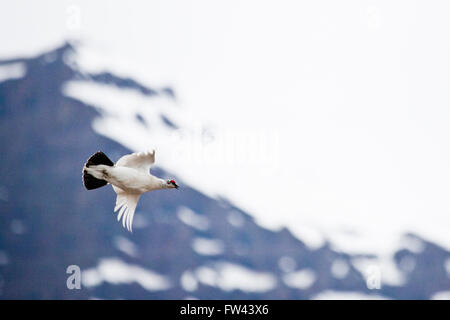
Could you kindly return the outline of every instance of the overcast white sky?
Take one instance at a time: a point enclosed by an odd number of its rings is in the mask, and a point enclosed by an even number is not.
[[[450,61],[450,3],[446,1],[149,1],[127,1],[119,5],[111,1],[13,1],[0,3],[0,57],[22,54],[31,54],[54,47],[66,38],[82,39],[90,47],[104,54],[104,63],[152,84],[173,86],[178,94],[180,107],[198,114],[219,131],[233,130],[272,134],[279,139],[279,144],[267,143],[277,155],[275,166],[234,164],[211,166],[200,165],[176,170],[193,181],[194,185],[212,193],[222,194],[253,213],[261,223],[267,226],[287,225],[300,235],[305,226],[315,227],[330,235],[338,231],[356,231],[367,238],[367,247],[376,247],[382,241],[399,232],[412,231],[450,247]],[[349,237],[347,244],[360,241]]]

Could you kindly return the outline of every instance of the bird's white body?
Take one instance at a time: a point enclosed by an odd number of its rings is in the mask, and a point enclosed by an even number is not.
[[[104,165],[106,164],[90,165],[86,164],[82,170],[96,179],[103,180],[112,185],[117,195],[116,205],[114,211],[120,210],[117,217],[119,221],[122,217],[123,226],[132,232],[132,223],[135,211],[140,195],[153,190],[174,188],[178,188],[174,180],[164,180],[150,174],[149,169],[154,162],[155,151],[150,152],[143,152],[126,155],[120,158],[115,165]]]
[[[107,182],[113,185],[114,190],[118,189],[130,193],[136,193],[141,194],[153,190],[162,189],[161,184],[164,180],[158,178],[147,172],[143,172],[140,170],[134,168],[117,166],[112,167],[104,165],[98,165],[88,168],[88,172],[94,171],[98,172]]]

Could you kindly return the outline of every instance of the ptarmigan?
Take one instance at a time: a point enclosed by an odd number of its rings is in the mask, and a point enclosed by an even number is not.
[[[132,232],[132,226],[134,214],[140,195],[151,190],[178,188],[178,186],[174,180],[167,180],[161,179],[150,174],[149,170],[155,159],[155,151],[143,152],[129,154],[122,157],[114,164],[101,150],[90,157],[83,168],[83,183],[87,190],[90,190],[102,187],[110,183],[117,195],[116,204],[114,212],[119,210],[117,218],[119,222],[122,217],[123,226]]]

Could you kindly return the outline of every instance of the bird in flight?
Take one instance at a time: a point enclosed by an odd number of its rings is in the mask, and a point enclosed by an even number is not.
[[[123,227],[127,228],[131,233],[134,214],[139,199],[142,194],[153,190],[178,188],[177,183],[173,180],[164,180],[152,175],[149,170],[151,166],[155,161],[155,149],[150,152],[142,152],[134,153],[122,156],[115,165],[101,150],[90,157],[83,167],[83,183],[87,190],[97,189],[106,185],[111,184],[117,196],[114,212],[119,211],[117,217],[118,221],[122,220]]]

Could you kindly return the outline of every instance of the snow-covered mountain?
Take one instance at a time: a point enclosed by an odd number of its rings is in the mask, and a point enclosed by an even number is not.
[[[0,60],[0,138],[3,151],[0,162],[0,297],[4,299],[17,298],[46,299],[114,298],[135,299],[287,299],[368,298],[411,299],[450,298],[450,253],[438,245],[411,233],[402,235],[394,248],[385,256],[338,251],[330,240],[315,242],[293,235],[288,229],[268,230],[257,223],[251,214],[237,207],[233,202],[199,189],[183,172],[190,169],[182,166],[196,146],[214,139],[214,130],[195,122],[196,116],[179,107],[175,88],[151,86],[130,77],[126,78],[108,70],[96,72],[83,69],[78,62],[78,46],[68,43],[35,57]],[[115,161],[126,152],[157,147],[157,167],[153,169],[156,175],[180,180],[181,192],[160,191],[142,197],[137,209],[133,234],[125,232],[113,215],[114,193],[109,187],[87,192],[81,184],[81,168],[86,159],[100,148]],[[68,265],[79,265],[82,271],[82,290],[69,290],[66,286]]]

